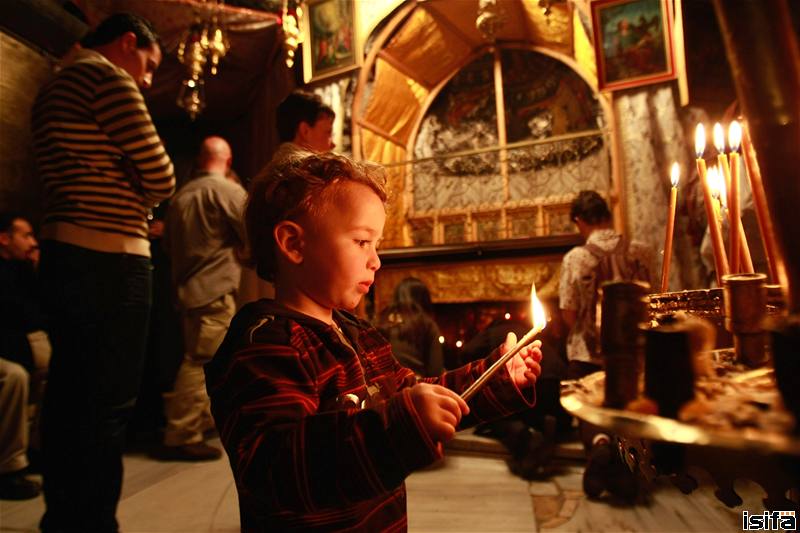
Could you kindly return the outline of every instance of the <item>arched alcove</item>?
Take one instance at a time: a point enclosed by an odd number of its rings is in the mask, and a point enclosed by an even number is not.
[[[603,110],[592,88],[570,67],[546,54],[516,45],[484,50],[455,74],[430,101],[411,137],[406,151],[413,163],[407,164],[404,188],[405,225],[404,244],[413,246],[528,238],[575,233],[568,215],[568,204],[577,189],[594,189],[608,195],[612,191],[611,168]]]
[[[379,162],[387,167],[390,188],[394,193],[389,204],[384,234],[386,265],[377,284],[376,303],[378,309],[400,277],[412,274],[427,280],[437,301],[524,300],[532,281],[554,294],[561,254],[579,240],[567,218],[569,200],[577,190],[580,173],[559,190],[531,196],[537,180],[556,170],[566,177],[571,152],[579,154],[578,161],[595,153],[605,158],[594,166],[602,176],[601,183],[587,181],[585,188],[599,188],[610,198],[618,222],[623,221],[619,167],[610,97],[596,92],[596,70],[589,31],[572,3],[554,3],[547,15],[534,0],[515,0],[500,3],[505,21],[490,44],[475,27],[479,1],[433,1],[401,5],[374,37],[360,75],[353,103],[353,152],[356,157]],[[427,157],[417,147],[418,138],[429,134],[426,116],[436,112],[437,97],[449,94],[448,84],[469,72],[469,65],[486,60],[487,86],[494,91],[495,137],[453,150],[433,150]],[[537,70],[558,70],[561,81],[583,88],[579,92],[592,101],[593,119],[579,127],[573,120],[535,135],[531,129],[520,135],[520,119],[535,119],[525,113],[516,115],[513,101],[507,104],[504,92],[513,93],[522,63],[510,66],[509,83],[504,83],[503,58],[526,56]],[[427,167],[447,167],[446,159],[462,158],[455,166],[483,159],[487,167],[469,178],[487,186],[475,188],[473,201],[454,201],[442,194],[442,179],[436,184]],[[459,260],[429,260],[421,248],[429,245],[464,246],[480,249],[476,256],[464,255]],[[527,104],[547,107],[543,101],[564,98],[555,84]],[[413,267],[394,267],[391,260],[395,251],[418,264]],[[497,245],[507,250],[491,261],[485,249]],[[572,106],[576,103],[567,97],[556,105]],[[596,147],[579,146],[588,142]]]
[[[405,164],[415,161],[414,144],[426,113],[446,85],[474,60],[487,54],[496,56],[493,81],[502,94],[502,65],[500,50],[522,49],[549,57],[571,70],[591,88],[596,87],[594,59],[590,41],[577,9],[566,3],[554,5],[547,16],[536,2],[523,0],[503,2],[505,23],[498,32],[496,44],[490,45],[474,26],[479,2],[466,0],[459,2],[434,1],[403,6],[384,24],[381,32],[375,37],[357,86],[353,108],[353,152],[356,157],[377,161],[388,167],[391,190],[405,192],[394,197],[389,209],[385,241],[388,248],[415,246],[426,242],[414,238],[414,227],[406,216],[415,210],[413,203],[413,165]],[[590,89],[604,119],[600,128],[604,144],[610,152],[610,186],[603,188],[619,210],[619,174],[612,134],[613,123],[609,98]],[[505,127],[498,126],[497,142],[492,146],[480,146],[479,149],[494,149],[501,160],[506,156],[502,151],[510,141],[505,134]],[[427,244],[443,243],[440,226]],[[467,231],[467,241],[477,241],[476,231]],[[504,230],[497,235],[504,238],[514,233]],[[498,124],[506,118],[497,116]]]

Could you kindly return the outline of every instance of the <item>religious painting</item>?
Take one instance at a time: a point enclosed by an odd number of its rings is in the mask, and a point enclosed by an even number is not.
[[[591,5],[599,90],[619,90],[674,79],[676,75],[673,54],[672,16],[667,0],[594,0]]]
[[[343,73],[358,67],[361,59],[356,37],[356,14],[353,0],[310,0],[304,22],[304,32],[306,36],[303,48],[304,79],[307,83]]]

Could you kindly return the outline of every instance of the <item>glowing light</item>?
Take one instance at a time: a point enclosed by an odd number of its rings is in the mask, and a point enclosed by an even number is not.
[[[742,130],[741,125],[735,120],[729,125],[728,137],[728,141],[730,148],[732,152],[737,152],[739,148],[741,142],[742,134]]]
[[[724,153],[725,149],[725,138],[724,131],[720,123],[715,123],[713,130],[714,145],[719,153]]]
[[[704,127],[702,123],[698,123],[695,134],[695,151],[697,158],[702,158],[705,148],[706,140],[706,136]]]
[[[540,331],[545,328],[547,323],[546,314],[542,305],[536,295],[536,291],[535,284],[532,284],[531,291],[531,313],[534,329],[538,329]]]
[[[671,168],[671,183],[672,187],[677,187],[679,181],[680,173],[680,167],[678,163],[674,161]]]

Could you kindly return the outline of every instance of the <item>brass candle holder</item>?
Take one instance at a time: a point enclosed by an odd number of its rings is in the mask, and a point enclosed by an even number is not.
[[[695,373],[692,359],[693,355],[690,329],[686,321],[676,320],[653,328],[648,328],[644,331],[645,341],[645,395],[657,403],[659,415],[671,418],[676,418],[681,407],[687,402],[694,398]]]
[[[751,367],[757,367],[766,362],[765,340],[763,321],[767,314],[767,300],[766,275],[758,272],[753,274],[735,274],[727,275],[722,278],[724,298],[725,320],[725,328],[732,333],[737,360]]]
[[[646,322],[648,316],[647,307],[647,294],[650,288],[646,283],[631,281],[606,282],[601,288],[601,316],[600,337],[601,351],[604,359],[606,372],[604,405],[613,408],[623,408],[638,395],[643,355],[643,340],[639,327],[641,323]]]
[[[775,379],[786,409],[795,416],[795,433],[800,434],[800,315],[790,315],[788,316],[773,316],[767,321],[766,328],[770,333],[772,358],[775,371]]]

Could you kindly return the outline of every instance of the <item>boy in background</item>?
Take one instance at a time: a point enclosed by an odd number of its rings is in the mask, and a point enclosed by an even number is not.
[[[275,282],[276,298],[246,305],[234,318],[223,344],[205,371],[214,417],[230,461],[239,493],[242,532],[288,529],[329,530],[399,531],[407,528],[405,476],[442,458],[442,443],[452,438],[457,428],[531,407],[535,399],[534,382],[541,371],[539,341],[520,352],[467,405],[458,395],[516,341],[512,334],[490,357],[437,377],[417,381],[412,371],[399,365],[392,355],[390,344],[372,326],[341,309],[353,309],[370,288],[380,264],[376,249],[385,225],[385,179],[381,169],[356,163],[337,155],[320,155],[281,164],[253,184],[245,218],[252,257],[260,277]]]

